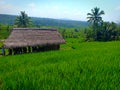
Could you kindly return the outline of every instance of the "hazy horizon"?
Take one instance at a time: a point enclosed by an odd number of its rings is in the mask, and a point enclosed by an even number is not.
[[[104,21],[112,21],[116,22],[119,21],[120,17],[120,12],[119,14],[120,8],[120,4],[119,0],[110,0],[112,1],[106,0],[105,1],[99,0],[83,0],[85,1],[79,0],[59,0],[61,1],[55,0],[28,0],[24,1],[12,0],[0,0],[0,6],[1,6],[0,10],[0,14],[6,14],[15,15],[19,15],[20,13],[20,11],[24,11],[29,15],[27,16],[34,17],[50,18],[57,19],[75,20],[80,21],[87,21],[87,13],[92,11],[90,10],[97,6],[98,8],[99,6],[100,10],[104,10],[105,14],[105,15],[102,16]]]

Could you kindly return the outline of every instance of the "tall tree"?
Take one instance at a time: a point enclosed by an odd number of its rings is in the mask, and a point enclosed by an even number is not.
[[[31,18],[30,20],[30,16],[29,18],[28,15],[24,12],[26,11],[21,11],[19,16],[16,17],[15,21],[15,25],[17,25],[17,27],[25,27],[23,28],[28,27],[32,24]]]
[[[97,32],[99,28],[99,24],[100,26],[103,21],[101,15],[104,15],[105,14],[103,10],[100,11],[100,8],[96,7],[93,9],[91,9],[91,13],[87,13],[88,18],[87,16],[88,22],[89,22],[93,25],[94,35],[95,41],[97,38]]]

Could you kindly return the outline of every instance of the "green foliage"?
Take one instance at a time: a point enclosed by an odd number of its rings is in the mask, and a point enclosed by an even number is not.
[[[5,44],[3,43],[4,39],[6,39],[9,35],[11,31],[13,26],[8,25],[4,25],[0,24],[0,55],[2,52],[1,47]]]
[[[64,38],[84,38],[84,35],[83,30],[85,29],[81,28],[76,28],[78,29],[74,28],[58,28],[59,31],[63,37]]]
[[[25,28],[26,27],[30,27],[32,25],[32,21],[31,20],[25,12],[26,11],[21,11],[21,15],[16,17],[15,21],[15,25],[17,25],[17,27],[21,27]]]
[[[98,36],[97,34],[98,38],[97,38],[100,42],[100,40],[105,41],[118,40],[119,40],[119,35],[120,35],[118,31],[118,30],[117,26],[118,28],[117,24],[113,23],[115,22],[110,23],[108,22],[104,22],[102,26],[101,25],[101,30],[100,30],[97,32]]]
[[[84,33],[86,37],[86,41],[91,41],[92,38],[92,40],[101,41],[109,41],[116,40],[120,40],[120,29],[118,25],[116,23],[112,22],[111,23],[109,22],[104,22],[99,26],[97,27],[96,36],[96,38],[94,37],[95,33],[93,29],[94,28],[88,28],[87,31],[86,29]]]
[[[0,24],[0,41],[2,39],[6,39],[9,35],[11,31],[13,26],[8,25],[4,25]]]
[[[105,90],[119,90],[120,86],[119,84],[120,80],[120,60],[119,62],[120,54],[119,50],[120,48],[120,42],[105,42],[107,43],[101,42],[92,42],[80,43],[78,39],[67,39],[67,44],[61,46],[61,50],[59,51],[55,51],[40,53],[35,53],[27,54],[12,56],[4,56],[0,57],[0,89],[3,90],[55,90]]]

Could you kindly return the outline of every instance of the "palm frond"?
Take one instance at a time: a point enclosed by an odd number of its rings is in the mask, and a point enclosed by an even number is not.
[[[88,22],[94,23],[92,24],[96,24],[102,22],[102,17],[100,16],[104,14],[104,11],[102,11],[104,10],[100,11],[100,8],[96,7],[93,9],[91,9],[91,13],[87,13],[88,17],[87,16]]]

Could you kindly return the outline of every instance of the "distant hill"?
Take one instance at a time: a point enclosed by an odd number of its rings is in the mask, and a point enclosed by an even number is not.
[[[34,25],[39,26],[55,26],[66,27],[75,28],[79,28],[83,27],[81,28],[88,27],[88,23],[84,21],[80,21],[70,20],[65,20],[55,19],[49,18],[45,18],[31,17],[32,20]],[[13,25],[14,23],[14,21],[16,17],[16,15],[10,15],[4,14],[0,14],[0,23],[3,24],[8,24]]]
[[[16,17],[15,15],[12,15],[0,14],[0,23],[3,24],[8,24],[13,25],[14,21]]]

